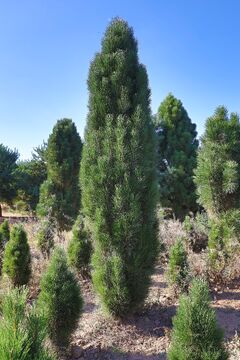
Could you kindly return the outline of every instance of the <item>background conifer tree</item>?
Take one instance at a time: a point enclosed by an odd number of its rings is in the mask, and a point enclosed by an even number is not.
[[[75,125],[70,119],[62,119],[57,122],[53,129],[48,141],[47,152],[46,156],[47,162],[47,179],[42,185],[40,191],[40,199],[37,211],[38,211],[39,216],[47,216],[55,220],[60,230],[70,229],[77,215],[79,210],[80,194],[78,180],[79,182],[79,171],[82,146],[82,142]]]
[[[27,235],[22,225],[14,225],[11,230],[10,235],[10,239],[7,243],[5,249],[3,261],[3,271],[10,279],[15,286],[24,285],[28,283],[30,277],[31,271],[31,263],[30,250],[29,245],[27,239]]]
[[[202,138],[202,142],[197,161],[197,168],[195,172],[195,180],[197,187],[197,191],[199,198],[199,202],[207,211],[210,217],[217,217],[223,212],[234,209],[238,209],[240,204],[240,188],[239,184],[240,174],[240,128],[239,117],[235,114],[228,115],[226,108],[222,106],[217,108],[213,116],[207,119],[205,127],[205,132]]]
[[[191,211],[196,211],[197,208],[196,199],[195,187],[193,179],[193,171],[196,166],[196,160],[198,145],[196,125],[192,123],[181,101],[177,99],[170,93],[161,104],[158,111],[155,121],[157,134],[159,139],[159,161],[158,166],[160,190],[160,202],[162,206],[172,208],[173,212],[178,218],[182,219]]]
[[[154,130],[150,114],[150,94],[147,75],[145,67],[139,63],[137,43],[132,30],[125,21],[115,18],[107,29],[102,42],[101,52],[96,55],[91,65],[88,80],[89,94],[89,110],[81,169],[82,201],[84,214],[90,224],[93,235],[94,244],[93,267],[93,282],[104,306],[110,313],[116,316],[121,316],[130,311],[145,299],[148,289],[151,274],[157,254],[157,243],[155,233],[155,207],[158,196],[156,174],[156,142]]]

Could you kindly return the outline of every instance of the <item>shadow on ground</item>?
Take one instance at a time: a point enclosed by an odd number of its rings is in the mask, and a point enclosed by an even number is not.
[[[72,357],[73,356],[71,360],[77,360],[77,359],[81,360],[85,359],[92,360],[143,360],[166,360],[167,358],[166,354],[165,352],[161,352],[158,354],[154,355],[150,355],[142,354],[139,352],[123,352],[117,348],[112,347],[112,348],[103,349],[99,348],[93,347],[83,350],[79,347],[75,347],[74,351],[75,353],[75,357],[73,353]]]

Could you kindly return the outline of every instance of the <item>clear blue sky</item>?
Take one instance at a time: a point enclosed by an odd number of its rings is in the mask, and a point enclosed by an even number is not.
[[[116,16],[126,19],[133,28],[139,43],[139,54],[141,62],[147,67],[152,95],[152,111],[155,113],[160,103],[169,92],[180,98],[193,121],[197,123],[199,133],[202,133],[205,120],[219,104],[225,104],[230,111],[240,112],[240,1],[236,0],[120,0],[0,0],[0,142],[19,150],[22,159],[30,157],[32,148],[42,143],[43,139],[47,139],[56,120],[65,117],[72,118],[82,136],[86,119],[88,95],[86,83],[90,61],[100,48],[101,39],[106,27],[111,19]]]

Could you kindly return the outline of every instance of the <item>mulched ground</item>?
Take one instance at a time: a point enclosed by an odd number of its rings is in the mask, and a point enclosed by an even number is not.
[[[96,359],[101,360],[162,360],[167,359],[166,353],[170,342],[170,335],[172,324],[172,317],[176,314],[177,300],[172,290],[168,287],[164,273],[160,266],[158,266],[155,273],[152,278],[152,283],[147,301],[142,311],[122,321],[118,321],[108,318],[103,314],[96,298],[93,292],[91,283],[86,280],[81,280],[82,290],[85,301],[84,311],[80,321],[78,329],[73,337],[71,355],[68,359],[71,360],[92,360]],[[235,335],[240,328],[240,287],[238,281],[231,288],[227,288],[220,292],[212,292],[213,300],[212,305],[216,308],[218,320],[220,324],[225,330],[225,337],[232,354],[231,360],[240,359],[240,353],[238,349],[239,340]]]

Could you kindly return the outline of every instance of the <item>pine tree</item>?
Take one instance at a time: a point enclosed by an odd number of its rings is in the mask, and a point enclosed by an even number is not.
[[[5,293],[1,305],[0,339],[0,359],[9,360],[54,360],[56,357],[51,356],[44,347],[44,345],[46,338],[46,328],[44,319],[37,312],[34,306],[31,308],[27,302],[27,291],[23,288],[15,288]]]
[[[44,219],[40,224],[40,228],[37,234],[37,243],[40,250],[44,257],[48,258],[52,249],[54,246],[54,224],[50,221],[48,219]]]
[[[183,241],[184,240],[180,238],[178,239],[177,239],[176,243],[172,245],[170,249],[169,260],[169,269],[168,274],[171,285],[175,285],[180,287],[182,290],[187,288],[189,280],[189,270],[187,258],[187,253],[184,247]]]
[[[79,179],[79,171],[82,146],[82,142],[75,125],[70,119],[62,119],[57,122],[53,129],[52,133],[49,138],[48,142],[46,158],[47,160],[47,179],[42,185],[40,191],[40,198],[37,210],[39,216],[47,216],[56,220],[59,230],[69,230],[71,227],[78,213],[79,209],[80,194],[78,181]]]
[[[240,172],[240,126],[239,117],[235,114],[228,115],[226,108],[222,106],[217,108],[213,116],[207,119],[205,127],[205,132],[202,138],[202,144],[198,155],[197,164],[197,168],[195,172],[195,180],[197,187],[197,191],[199,198],[199,202],[207,211],[210,217],[217,217],[222,213],[234,209],[238,209],[240,204],[240,188],[239,184]]]
[[[77,219],[73,227],[73,235],[68,247],[68,263],[82,273],[88,272],[92,250],[92,244],[90,238],[90,234],[85,225],[83,216],[80,214]]]
[[[7,275],[15,286],[23,285],[28,283],[31,273],[31,263],[30,250],[27,239],[27,235],[25,231],[21,225],[15,225],[11,228],[10,239],[6,245],[5,250],[3,261],[3,273]]]
[[[150,93],[145,67],[139,63],[137,44],[132,30],[125,21],[115,18],[107,29],[102,42],[101,52],[97,54],[91,65],[89,74],[88,85],[90,94],[89,99],[89,110],[80,175],[83,210],[92,230],[95,245],[93,259],[93,281],[103,305],[108,312],[116,316],[120,316],[130,311],[145,299],[157,252],[155,207],[158,196],[156,174],[156,139],[150,113]]]
[[[12,150],[2,144],[0,144],[0,217],[2,217],[2,209],[1,204],[2,202],[7,203],[11,205],[13,200],[16,195],[16,178],[15,173],[17,166],[16,162],[19,156],[18,152],[16,150]]]
[[[196,160],[198,145],[196,125],[192,123],[181,101],[177,99],[170,93],[161,104],[155,121],[157,134],[159,139],[159,162],[158,166],[160,189],[160,202],[163,207],[173,208],[172,209],[176,217],[182,219],[191,211],[195,212],[197,208],[196,201],[195,186],[193,180],[193,171],[196,166]]]
[[[168,355],[168,360],[226,360],[228,357],[223,345],[223,333],[217,324],[215,310],[210,307],[210,299],[207,284],[203,281],[198,279],[193,281],[190,291],[189,296],[182,295],[177,313],[173,321],[173,329],[171,345]]]
[[[68,345],[70,337],[77,324],[83,304],[79,286],[73,274],[69,269],[67,265],[67,261],[65,253],[61,248],[55,248],[48,267],[45,274],[43,276],[40,285],[41,290],[38,301],[38,308],[45,318],[48,325],[48,331],[50,338],[57,347]]]
[[[10,237],[10,231],[9,224],[8,220],[3,220],[5,221],[1,224],[0,229],[0,231],[3,243],[4,244],[5,244],[9,241]]]

